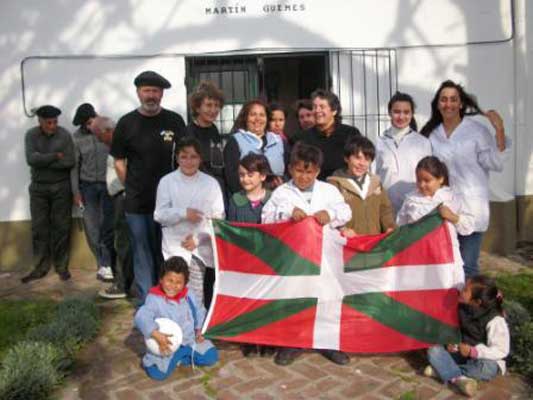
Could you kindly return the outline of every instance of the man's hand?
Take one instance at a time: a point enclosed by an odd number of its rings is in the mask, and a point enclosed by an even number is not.
[[[331,221],[331,219],[327,211],[326,210],[322,210],[313,214],[314,218],[316,219],[319,224],[323,226],[327,224]]]
[[[73,202],[76,207],[81,207],[83,204],[83,200],[81,194],[75,194],[73,197]]]
[[[349,228],[342,228],[340,231],[343,236],[349,238],[351,238],[357,236],[357,234],[353,229]]]
[[[201,330],[197,329],[196,332],[196,341],[199,343],[203,343],[201,342],[205,341],[205,339],[201,333]]]
[[[56,158],[59,160],[63,159],[64,157],[64,153],[62,152],[57,152],[56,154]]]
[[[301,209],[297,207],[294,207],[292,214],[292,216],[291,216],[294,221],[297,222],[301,221],[307,217],[307,214]]]

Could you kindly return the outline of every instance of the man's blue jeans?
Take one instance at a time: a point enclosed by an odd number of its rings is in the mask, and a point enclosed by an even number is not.
[[[139,298],[143,303],[149,290],[157,281],[159,267],[163,260],[161,249],[161,230],[159,225],[153,219],[153,214],[142,214],[126,213],[126,218],[129,228],[130,238],[133,254],[133,263],[134,277],[138,292]]]
[[[431,365],[438,374],[442,381],[446,383],[457,377],[463,375],[478,380],[483,380],[488,381],[494,378],[498,374],[499,368],[497,362],[493,360],[464,358],[458,353],[449,353],[443,346],[439,345],[433,347],[428,350],[428,358]]]
[[[460,252],[463,259],[464,265],[465,278],[473,277],[479,274],[479,267],[478,262],[483,235],[483,232],[475,232],[471,234],[466,236],[458,235],[458,239],[460,247]]]
[[[87,241],[90,248],[95,257],[99,267],[104,266],[112,267],[114,263],[114,246],[113,223],[114,217],[112,200],[108,194],[105,182],[90,182],[80,181],[80,192],[82,196],[84,204],[83,220]]]

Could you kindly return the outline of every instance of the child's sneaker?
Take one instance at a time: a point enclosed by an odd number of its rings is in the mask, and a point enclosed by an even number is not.
[[[427,377],[434,378],[438,377],[437,373],[431,365],[428,365],[424,368],[423,375]]]
[[[476,394],[477,390],[477,381],[471,378],[469,378],[465,376],[459,376],[459,377],[455,379],[453,383],[461,392],[463,394],[469,397],[473,397]]]

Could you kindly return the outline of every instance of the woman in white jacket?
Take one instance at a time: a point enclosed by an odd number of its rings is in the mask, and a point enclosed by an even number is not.
[[[388,129],[377,139],[376,146],[375,173],[380,177],[383,186],[387,191],[396,215],[401,207],[406,195],[416,189],[416,180],[415,171],[417,163],[423,158],[432,154],[431,145],[428,139],[417,132],[417,126],[414,116],[415,104],[411,96],[397,91],[388,103],[388,110],[392,126]]]
[[[209,308],[213,289],[214,277],[213,245],[210,240],[209,229],[209,218],[224,218],[224,204],[222,191],[216,179],[204,173],[199,170],[202,160],[201,144],[196,138],[188,137],[181,140],[177,145],[176,154],[179,166],[177,170],[164,176],[159,183],[154,214],[154,219],[162,225],[162,251],[165,259],[175,256],[181,256],[188,262],[190,271],[189,286],[205,304]],[[213,279],[204,280],[204,275],[208,273],[212,275]]]
[[[467,202],[468,207],[474,214],[475,221],[473,233],[468,235],[459,235],[459,240],[461,252],[465,265],[465,273],[467,277],[478,275],[478,261],[483,232],[487,230],[489,221],[489,171],[503,171],[503,165],[502,153],[509,145],[505,136],[503,122],[499,114],[495,111],[482,112],[473,96],[465,92],[462,86],[450,80],[441,83],[431,104],[431,117],[421,131],[424,136],[429,137],[432,146],[433,154],[446,164],[450,173],[450,184]],[[494,137],[485,125],[467,115],[481,114],[487,117],[496,132]]]

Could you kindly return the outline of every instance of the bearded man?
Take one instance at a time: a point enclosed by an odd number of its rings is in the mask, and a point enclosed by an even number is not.
[[[156,283],[157,269],[162,262],[160,226],[153,220],[157,187],[160,179],[175,168],[174,151],[176,142],[185,135],[185,122],[179,114],[161,107],[163,91],[171,87],[170,82],[156,72],[146,71],[138,75],[134,81],[140,103],[140,107],[121,117],[117,124],[113,138],[110,153],[115,158],[115,168],[118,176],[125,186],[126,198],[125,202],[126,218],[130,231],[133,254],[134,275],[139,299],[143,302],[150,288]]]

